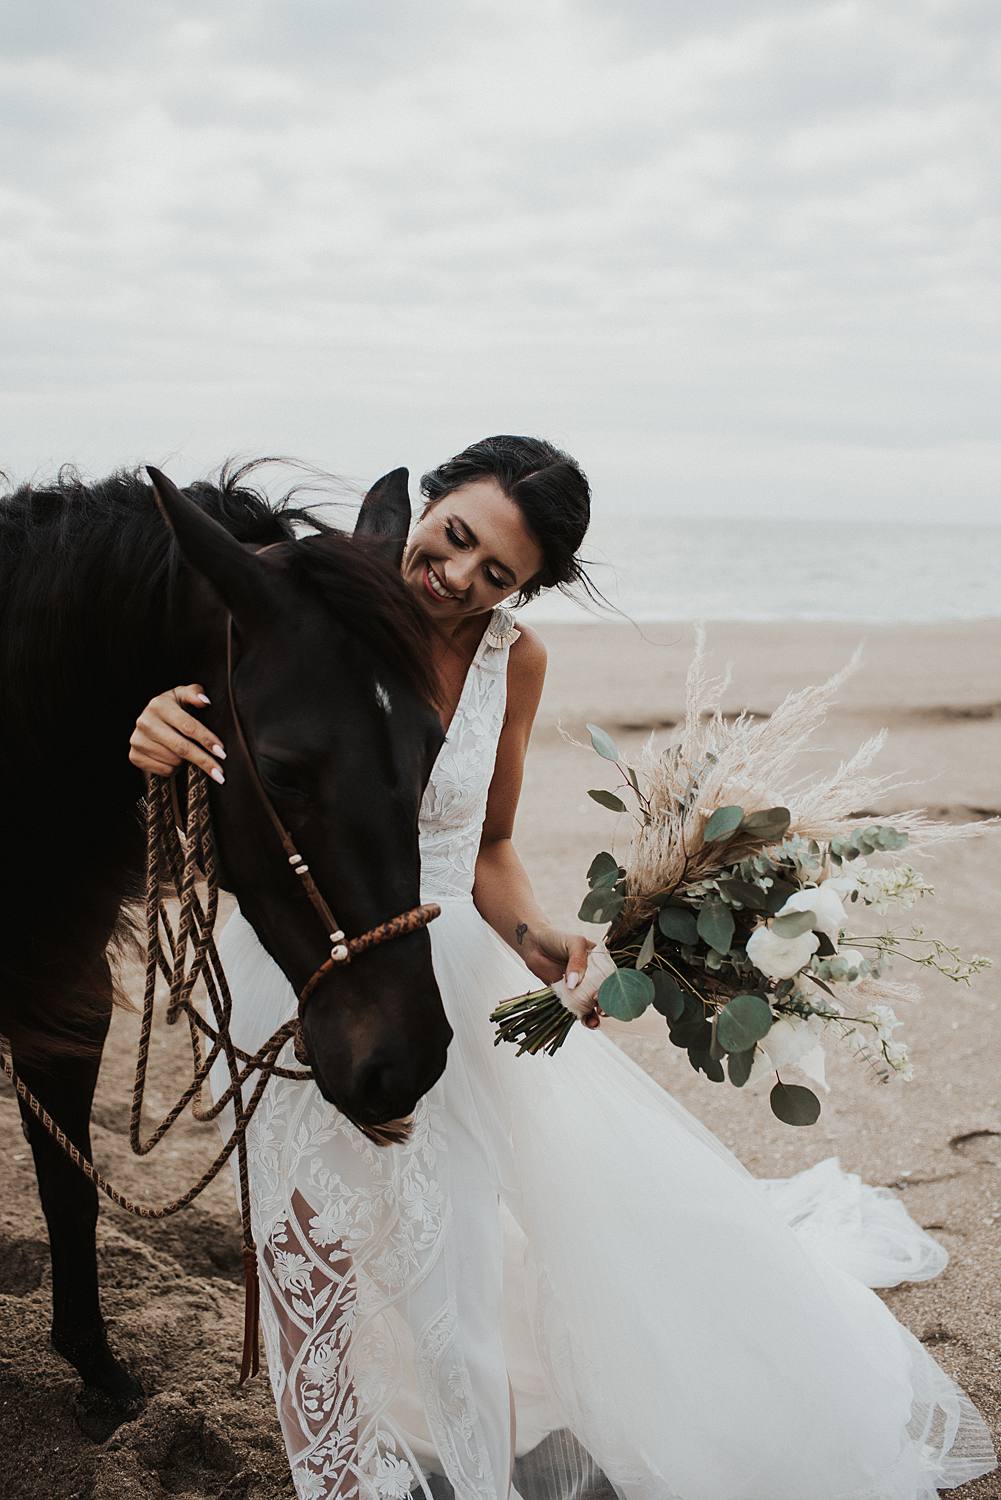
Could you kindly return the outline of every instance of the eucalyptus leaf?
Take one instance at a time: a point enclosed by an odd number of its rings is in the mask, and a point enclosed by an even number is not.
[[[688,1055],[691,1066],[697,1071],[703,1072],[713,1082],[722,1083],[726,1080],[722,1065],[718,1060],[713,1058],[709,1052],[701,1049],[689,1048]]]
[[[697,920],[697,933],[717,953],[724,955],[729,952],[735,931],[734,917],[728,907],[719,901],[707,901],[700,909]]]
[[[790,826],[791,816],[789,809],[782,807],[776,807],[755,812],[744,817],[740,826],[741,835],[760,841],[773,841],[781,838]]]
[[[783,1122],[792,1126],[806,1126],[815,1123],[821,1112],[820,1100],[810,1089],[797,1085],[787,1085],[780,1082],[775,1084],[770,1093],[770,1102],[773,1113]]]
[[[653,999],[655,991],[652,979],[634,968],[618,969],[604,980],[599,988],[597,997],[600,1007],[610,1016],[623,1021],[635,1019],[645,1011]]]
[[[674,907],[663,907],[658,915],[658,924],[664,936],[684,946],[696,946],[698,939],[698,931],[696,919],[691,910]]]
[[[636,959],[635,966],[637,970],[644,970],[655,956],[655,941],[656,929],[655,925],[651,924],[644,939]]]
[[[577,914],[580,920],[596,923],[610,922],[621,913],[625,903],[623,896],[605,886],[598,886],[587,893]]]
[[[632,767],[625,767],[627,778],[634,791],[639,795],[639,785],[637,773]]]
[[[775,877],[772,884],[767,893],[765,910],[774,915],[778,912],[790,896],[794,894],[799,888],[795,884],[780,877]]]
[[[599,726],[589,723],[585,726],[589,733],[593,748],[604,759],[614,762],[620,761],[620,754],[617,746],[611,736]]]
[[[627,810],[624,802],[615,794],[603,789],[590,789],[587,795],[604,808],[617,813],[622,813]]]
[[[670,1028],[670,1040],[680,1047],[708,1051],[711,1043],[712,1031],[710,1023],[703,1014],[690,1020],[686,1018],[676,1025]]]
[[[744,815],[741,807],[734,805],[731,805],[716,809],[708,819],[703,831],[703,843],[711,843],[727,837],[735,831],[741,824]]]
[[[593,859],[587,873],[588,884],[591,886],[611,880],[617,879],[620,867],[614,856],[609,851],[600,851]]]
[[[755,1052],[755,1048],[751,1048],[746,1051],[729,1054],[727,1060],[727,1070],[730,1081],[734,1086],[739,1088],[744,1086],[748,1080],[752,1068]]]
[[[778,936],[787,939],[793,939],[813,930],[818,920],[816,913],[811,910],[795,911],[774,917],[771,924],[773,932]]]
[[[768,892],[751,882],[735,878],[720,881],[720,891],[731,900],[739,902],[741,906],[754,910],[764,910],[768,903]]]
[[[750,993],[736,995],[718,1014],[716,1033],[720,1047],[728,1053],[741,1053],[750,1049],[767,1034],[773,1023],[774,1018],[768,1003],[759,995]]]
[[[681,1018],[685,1009],[685,995],[671,975],[664,970],[655,970],[651,976],[654,987],[654,995],[653,1002],[654,1008],[670,1022],[675,1022]]]

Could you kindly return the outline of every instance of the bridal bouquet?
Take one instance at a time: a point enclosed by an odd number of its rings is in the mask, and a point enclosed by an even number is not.
[[[965,984],[991,961],[978,955],[968,959],[918,925],[905,935],[871,923],[891,907],[908,908],[934,891],[903,854],[968,836],[995,822],[948,825],[911,810],[883,819],[856,811],[906,783],[865,771],[885,740],[885,730],[871,737],[830,776],[790,778],[793,761],[823,721],[840,685],[859,662],[859,654],[825,683],[789,694],[770,717],[760,721],[745,712],[728,723],[720,706],[730,679],[709,679],[704,671],[704,638],[701,630],[688,676],[685,719],[675,742],[661,751],[648,744],[638,770],[625,764],[612,738],[597,725],[587,725],[594,751],[620,774],[616,790],[594,789],[588,795],[615,814],[633,812],[634,830],[627,854],[600,851],[590,864],[580,919],[609,926],[604,942],[614,966],[600,986],[597,1002],[606,1014],[628,1022],[652,1007],[664,1017],[670,1042],[687,1051],[691,1066],[711,1080],[740,1087],[772,1077],[771,1108],[788,1125],[808,1125],[820,1115],[815,1091],[781,1076],[790,1067],[825,1089],[824,1046],[830,1036],[846,1041],[881,1079],[913,1076],[894,1005],[918,994],[913,986],[885,976],[892,961],[931,968]],[[520,1052],[557,1051],[577,1019],[550,987],[503,1002],[492,1014],[500,1040],[516,1043]]]

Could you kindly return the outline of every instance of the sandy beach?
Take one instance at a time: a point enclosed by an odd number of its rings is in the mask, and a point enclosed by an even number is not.
[[[150,1392],[146,1410],[102,1445],[84,1437],[74,1415],[80,1382],[48,1346],[49,1281],[47,1249],[31,1161],[9,1088],[0,1091],[0,1392],[1,1491],[13,1500],[293,1500],[267,1379],[236,1387],[243,1313],[238,1223],[228,1178],[216,1184],[192,1210],[159,1225],[103,1208],[100,1235],[105,1310],[114,1343]],[[998,964],[967,988],[930,973],[921,1002],[905,1012],[916,1081],[879,1087],[848,1054],[832,1056],[821,1120],[811,1129],[793,1130],[773,1119],[764,1093],[750,1098],[695,1074],[654,1023],[616,1030],[616,1040],[761,1176],[786,1176],[833,1154],[870,1183],[889,1186],[950,1251],[951,1263],[938,1280],[883,1293],[889,1306],[972,1396],[1001,1442],[1001,1081],[1001,945],[997,941],[1001,829],[921,861],[924,872],[941,893],[912,916],[969,952],[987,953]],[[1001,813],[1001,626],[1000,622],[902,627],[813,624],[709,624],[709,663],[734,669],[725,707],[768,714],[788,689],[822,680],[864,642],[863,660],[811,755],[810,766],[830,766],[883,725],[891,732],[876,767],[925,783],[889,796],[873,813],[926,805],[939,817],[965,821]],[[550,625],[550,672],[526,774],[517,841],[542,901],[555,920],[570,922],[581,899],[588,860],[613,837],[615,819],[587,798],[588,787],[613,785],[611,768],[565,740],[559,727],[583,739],[585,720],[597,720],[633,754],[652,730],[667,734],[680,715],[693,635],[690,625]],[[215,1134],[187,1122],[146,1162],[130,1157],[126,1136],[136,1018],[117,1014],[93,1117],[98,1162],[126,1188],[149,1200],[168,1196],[192,1180],[215,1147]],[[185,1062],[181,1035],[159,1033],[154,1046],[152,1108],[166,1107],[182,1084]],[[1001,1496],[997,1473],[951,1493],[970,1500]]]

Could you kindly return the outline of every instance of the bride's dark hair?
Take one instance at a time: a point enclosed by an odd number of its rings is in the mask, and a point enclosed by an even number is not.
[[[471,444],[460,453],[422,476],[421,490],[430,505],[469,482],[488,477],[496,478],[506,496],[519,507],[527,526],[542,550],[544,567],[522,587],[514,602],[522,605],[543,590],[555,587],[568,592],[577,584],[592,601],[600,599],[577,553],[589,525],[591,494],[588,479],[575,459],[544,439],[523,436],[495,435]]]

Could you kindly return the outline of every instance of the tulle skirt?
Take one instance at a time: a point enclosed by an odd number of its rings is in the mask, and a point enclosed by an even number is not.
[[[923,1500],[994,1468],[991,1439],[971,1402],[869,1288],[936,1275],[947,1257],[887,1190],[868,1188],[829,1159],[789,1180],[757,1182],[720,1142],[602,1033],[577,1027],[556,1057],[529,1058],[493,1044],[492,1005],[537,983],[467,901],[452,899],[430,930],[436,974],[454,1035],[444,1076],[418,1107],[409,1143],[382,1151],[372,1146],[308,1085],[272,1080],[249,1137],[267,1360],[298,1497],[304,1500],[422,1496],[463,1500],[612,1500]],[[223,933],[222,955],[233,989],[237,1040],[255,1048],[296,1006],[288,984],[238,912]]]

